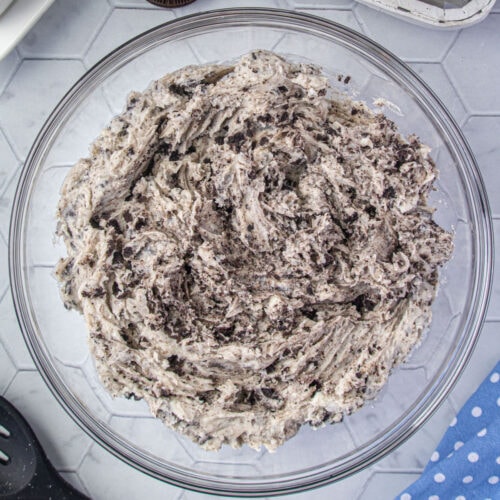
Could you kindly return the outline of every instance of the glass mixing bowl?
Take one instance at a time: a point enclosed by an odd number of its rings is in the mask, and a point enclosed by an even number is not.
[[[21,177],[12,216],[10,240],[10,274],[16,310],[27,343],[43,377],[64,408],[89,435],[126,462],[162,480],[199,491],[246,496],[270,495],[307,489],[348,476],[385,455],[415,432],[442,402],[461,373],[478,336],[487,303],[491,278],[492,234],[487,200],[477,166],[460,130],[431,90],[403,63],[381,47],[349,29],[313,16],[284,11],[261,9],[233,9],[198,14],[161,25],[120,46],[85,74],[60,102],[44,126],[30,152]],[[65,252],[62,243],[54,240],[56,206],[64,177],[77,159],[87,154],[88,146],[113,115],[121,111],[130,90],[142,90],[154,79],[188,64],[228,61],[256,48],[271,49],[292,59],[318,63],[330,77],[334,87],[372,105],[375,98],[386,99],[385,113],[398,124],[402,134],[417,133],[431,148],[441,174],[430,202],[436,207],[436,221],[455,233],[455,250],[453,258],[441,272],[439,292],[433,307],[433,322],[425,338],[406,364],[394,370],[387,385],[376,399],[340,423],[314,431],[307,426],[274,453],[244,448],[207,452],[153,418],[144,402],[111,398],[99,382],[87,344],[84,320],[77,312],[64,309],[52,267]]]

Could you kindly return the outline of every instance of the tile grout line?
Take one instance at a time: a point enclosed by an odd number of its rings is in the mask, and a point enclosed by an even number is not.
[[[361,5],[360,3],[357,3],[350,9],[352,13],[354,18],[358,24],[360,28],[361,34],[368,37],[367,27],[363,21],[362,23],[362,17],[359,16],[358,11]]]
[[[354,2],[355,4],[351,9],[352,14],[356,20],[363,35],[368,37],[368,32],[366,28],[366,26],[362,17],[358,13],[358,11],[361,7],[361,3],[357,2],[359,3]]]
[[[4,138],[11,151],[16,159],[19,163],[23,163],[24,161],[19,155],[15,148],[14,149],[14,145],[12,141],[8,136],[6,132],[0,124],[0,132]],[[3,195],[6,190],[5,188],[0,194],[0,198]],[[12,177],[12,176],[11,176],[6,184],[6,189]],[[16,168],[13,173],[18,169]]]
[[[0,292],[0,302],[1,304],[10,290],[11,290],[10,281],[5,288],[5,289]]]
[[[401,57],[396,55],[396,57],[402,61],[407,65],[418,64],[432,64],[437,65],[442,67],[443,65],[442,61],[438,58],[427,59],[423,59],[419,57],[415,58],[411,57]],[[395,52],[392,50],[389,51],[395,56]]]
[[[87,67],[84,62],[84,58],[87,54],[90,48],[95,41],[98,35],[102,30],[104,26],[108,21],[114,11],[115,7],[108,2],[107,3],[110,8],[109,8],[108,12],[104,17],[100,25],[98,25],[96,30],[92,34],[92,36],[87,43],[87,45],[81,53],[81,59],[84,66],[87,71]]]
[[[446,60],[444,60],[439,63],[452,85],[457,95],[465,109],[469,117],[476,116],[488,117],[489,116],[500,116],[500,111],[484,112],[476,112],[472,109],[470,109],[470,104],[465,97],[465,96],[460,85],[456,85],[451,70],[448,69]]]
[[[379,473],[400,474],[421,474],[424,468],[425,467],[419,468],[405,468],[397,469],[374,466],[374,472]]]
[[[88,72],[89,67],[93,67],[98,61],[93,62],[89,66],[87,63],[86,58],[90,49],[95,41],[99,36],[103,30],[116,8],[115,6],[111,5],[111,8],[106,16],[104,21],[94,33],[92,39],[81,55],[81,59],[84,66]],[[98,59],[101,60],[102,58]]]
[[[18,60],[14,68],[14,70],[10,76],[5,83],[4,83],[2,92],[0,94],[0,98],[4,93],[5,91],[8,87],[22,64],[23,60],[23,58],[16,47],[12,52],[14,52],[17,56]]]
[[[489,112],[484,112],[470,113],[467,118],[483,118],[500,117],[500,111],[493,111]]]
[[[15,366],[17,369],[16,373],[14,375],[5,388],[3,394],[6,395],[15,380],[20,374],[25,373],[39,373],[38,369],[36,367],[31,369],[22,368],[18,368],[16,364]]]
[[[130,5],[132,6],[114,5],[111,11],[118,10],[122,10],[126,11],[130,10],[147,11],[170,12],[176,17],[174,13],[174,9],[157,7],[149,3],[145,3],[144,6]]]
[[[0,198],[4,196],[4,194],[8,188],[13,174],[16,172],[19,167],[19,164],[23,162],[19,157],[17,153],[13,148],[13,146],[7,136],[4,132],[2,127],[0,124],[0,134],[4,139],[9,149],[17,162],[16,166],[10,174],[7,179],[5,185],[0,192]]]
[[[439,63],[443,65],[444,61],[448,56],[453,47],[454,47],[457,40],[461,32],[461,30],[457,30],[454,37],[452,41],[445,51],[441,58],[439,59]]]
[[[77,489],[79,490],[83,488],[83,493],[89,498],[91,498],[88,490],[84,484],[78,473],[78,469],[71,469],[73,470],[61,468],[56,468],[57,472],[64,474],[74,474],[78,480],[79,489],[78,487]],[[82,457],[85,458],[85,455]]]
[[[5,353],[7,357],[10,361],[12,365],[15,369],[15,372],[12,378],[12,379],[16,376],[19,371],[19,368],[17,364],[11,354],[7,349],[4,344],[4,339],[0,338],[0,345]],[[10,385],[10,381],[9,384],[7,385]],[[7,390],[7,389],[8,388],[4,389]]]
[[[300,2],[292,2],[293,8],[295,10],[315,10],[319,11],[324,10],[352,10],[355,5],[355,2],[351,2],[350,6],[347,6],[347,2],[339,7],[337,7],[334,5],[323,4],[321,5],[307,4],[302,3]]]
[[[306,7],[308,8],[302,7],[296,7],[295,6],[294,11],[298,12],[307,13],[310,11],[317,12],[325,11],[340,12],[353,12],[352,9],[345,7],[341,7],[337,8],[333,7]],[[323,18],[323,20],[330,20],[327,18]]]
[[[1,229],[0,230],[0,240],[4,242],[8,248],[9,243],[9,239],[3,233]]]
[[[44,55],[40,56],[33,56],[23,57],[22,62],[27,61],[33,62],[44,61],[48,62],[53,61],[78,61],[82,62],[82,57],[80,56],[76,57],[60,56],[55,56]]]
[[[4,190],[0,194],[0,199],[4,198],[7,192],[10,188],[13,183],[15,183],[15,187],[13,195],[12,204],[13,206],[13,203],[19,182],[19,179],[15,179],[20,173],[22,166],[23,162],[21,162],[21,165],[18,165],[12,174],[8,179]],[[0,232],[8,247],[9,243],[10,224],[12,216],[12,205],[9,209],[8,214],[6,218],[7,226],[6,228],[8,233],[4,236],[0,229]]]

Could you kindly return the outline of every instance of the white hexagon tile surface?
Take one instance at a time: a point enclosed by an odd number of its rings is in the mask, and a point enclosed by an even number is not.
[[[441,31],[412,25],[348,0],[200,0],[184,8],[173,10],[155,8],[143,0],[57,0],[20,43],[0,64],[0,392],[15,403],[33,426],[52,461],[68,481],[95,499],[143,499],[200,500],[213,497],[187,491],[160,482],[128,466],[95,443],[73,423],[56,401],[36,370],[25,345],[16,319],[8,283],[7,256],[8,227],[14,193],[21,165],[39,128],[59,99],[83,73],[109,51],[133,36],[162,22],[205,9],[239,6],[266,6],[295,9],[342,23],[369,36],[408,62],[439,96],[462,127],[476,156],[490,196],[497,247],[500,243],[500,53],[500,9],[497,5],[484,23],[459,31]],[[404,444],[373,466],[340,482],[290,497],[297,500],[348,499],[389,500],[419,475],[451,419],[499,357],[500,313],[500,278],[496,277],[487,321],[470,363],[451,395],[426,425]],[[116,404],[114,423],[134,433],[134,421],[128,407],[102,399],[96,405]],[[89,362],[85,357],[75,356],[73,366],[68,368],[68,376],[81,380]],[[424,376],[420,367],[414,366],[410,375]],[[176,453],[186,453],[181,437]],[[64,164],[64,157],[53,161],[56,169]],[[210,465],[204,457],[199,457],[205,468]],[[149,431],[144,427],[143,432],[155,432],[153,420]],[[88,398],[96,398],[89,387]],[[261,467],[256,460],[249,467]]]

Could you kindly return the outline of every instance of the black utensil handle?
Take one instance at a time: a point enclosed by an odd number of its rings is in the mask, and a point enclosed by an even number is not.
[[[79,492],[59,475],[49,460],[29,424],[17,409],[4,398],[0,396],[0,422],[10,433],[9,437],[2,436],[2,445],[11,457],[10,463],[0,464],[3,481],[9,481],[12,487],[0,488],[0,499],[15,500],[42,500],[89,499]]]
[[[17,493],[18,497],[24,500],[39,499],[50,500],[48,499],[59,500],[73,499],[90,500],[77,490],[60,476],[46,456],[42,448],[40,448],[40,452],[44,455],[40,460],[34,476],[26,487],[21,491]]]

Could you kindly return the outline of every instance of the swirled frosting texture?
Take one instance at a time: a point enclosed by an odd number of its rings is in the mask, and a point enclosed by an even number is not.
[[[439,268],[452,254],[452,236],[434,223],[427,199],[437,172],[428,150],[416,137],[403,138],[389,119],[348,98],[332,98],[328,82],[317,67],[289,62],[271,52],[257,51],[243,57],[233,66],[186,67],[155,82],[144,92],[130,94],[125,111],[110,123],[92,145],[89,157],[79,161],[67,176],[60,199],[58,232],[65,240],[68,256],[58,264],[57,272],[66,306],[83,312],[88,325],[90,347],[103,383],[112,395],[145,398],[155,416],[208,449],[218,449],[222,444],[278,447],[305,423],[315,426],[336,422],[374,396],[385,382],[391,368],[405,359],[430,321]]]

